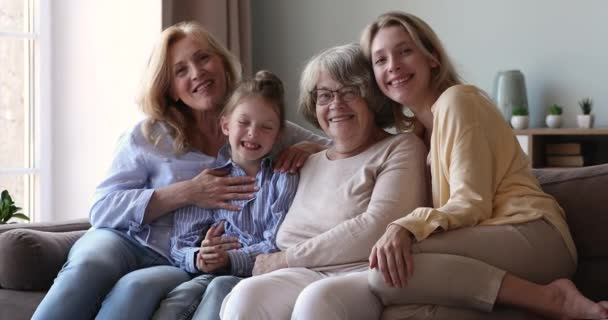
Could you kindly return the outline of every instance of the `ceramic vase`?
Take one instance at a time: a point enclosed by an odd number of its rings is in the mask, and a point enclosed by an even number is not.
[[[560,115],[547,115],[546,118],[546,125],[550,128],[560,128],[562,124],[562,116]]]
[[[527,116],[523,116],[515,115],[517,116],[512,116],[510,121],[513,128],[519,130],[528,128],[529,122],[529,117]]]
[[[592,128],[594,120],[593,115],[589,114],[590,115],[577,115],[577,123],[579,128]]]
[[[509,121],[514,107],[519,107],[528,108],[527,94],[526,89],[524,76],[522,72],[518,70],[509,70],[507,71],[502,71],[497,73],[494,84],[494,99],[505,120]]]

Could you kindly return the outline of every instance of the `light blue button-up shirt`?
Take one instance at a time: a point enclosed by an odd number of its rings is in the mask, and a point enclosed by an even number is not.
[[[99,185],[96,190],[92,207],[90,211],[90,221],[94,228],[111,228],[127,233],[145,245],[171,261],[170,243],[173,232],[173,214],[167,214],[149,224],[143,224],[144,213],[153,193],[154,189],[193,178],[203,170],[214,166],[216,158],[194,150],[178,156],[173,153],[172,145],[173,141],[163,123],[157,123],[153,129],[153,136],[160,138],[153,145],[143,135],[141,129],[142,121],[122,135],[118,143],[110,170],[106,177]],[[286,146],[305,140],[327,145],[330,141],[292,123],[288,122],[275,149],[279,150]]]
[[[231,203],[243,207],[239,212],[222,209],[205,209],[194,206],[190,206],[178,209],[174,214],[174,225],[175,235],[171,240],[172,248],[171,253],[175,265],[191,273],[198,273],[195,260],[199,248],[197,244],[204,238],[204,233],[210,225],[220,221],[224,221],[225,229],[225,235],[237,238],[241,244],[241,248],[227,251],[230,261],[230,273],[239,276],[251,276],[256,256],[262,253],[270,253],[278,250],[275,244],[277,231],[294,198],[298,182],[298,175],[293,175],[286,173],[273,173],[271,159],[265,158],[262,162],[259,170],[256,175],[256,183],[259,188],[253,199],[231,201]],[[219,153],[215,168],[230,168],[230,176],[247,176],[244,170],[230,160],[230,148],[227,144]]]

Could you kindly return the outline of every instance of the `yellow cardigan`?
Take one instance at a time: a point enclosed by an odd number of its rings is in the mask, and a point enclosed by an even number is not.
[[[475,86],[456,85],[446,90],[432,107],[433,117],[433,130],[430,141],[430,167],[432,178],[432,195],[434,208],[418,208],[404,217],[393,222],[409,230],[419,241],[426,238],[435,231],[448,230],[479,225],[499,225],[523,223],[543,218],[556,227],[575,261],[577,256],[576,249],[565,220],[564,211],[552,197],[542,191],[538,182],[529,169],[529,160],[520,147],[512,131],[490,99]]]

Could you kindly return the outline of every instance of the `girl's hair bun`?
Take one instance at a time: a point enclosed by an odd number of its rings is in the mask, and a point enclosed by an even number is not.
[[[256,91],[257,91],[263,96],[268,98],[282,100],[284,97],[284,90],[282,82],[276,75],[269,71],[265,70],[259,70],[255,75],[254,79]]]

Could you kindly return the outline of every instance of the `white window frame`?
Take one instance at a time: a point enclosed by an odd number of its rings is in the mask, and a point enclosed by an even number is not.
[[[29,44],[31,53],[26,59],[29,72],[28,90],[29,94],[26,100],[28,110],[26,119],[29,130],[27,139],[30,143],[29,150],[28,168],[0,168],[0,174],[29,175],[29,187],[25,191],[25,200],[30,211],[26,213],[32,222],[43,221],[48,221],[52,219],[52,144],[52,121],[50,109],[52,100],[51,89],[51,5],[49,0],[27,0],[34,9],[33,19],[33,32],[8,32],[0,31],[3,38],[32,39],[37,40],[37,45]]]
[[[36,207],[35,214],[37,221],[50,221],[54,218],[53,211],[53,190],[52,185],[53,181],[52,168],[52,146],[52,101],[53,101],[51,81],[52,77],[52,49],[51,24],[52,20],[51,11],[51,0],[39,0],[38,30],[39,32],[39,69],[40,67],[38,88],[37,92],[38,96],[36,100],[39,123],[38,133],[40,136],[36,138],[38,149],[36,153],[38,157],[40,183],[38,184],[39,188],[39,205]]]

